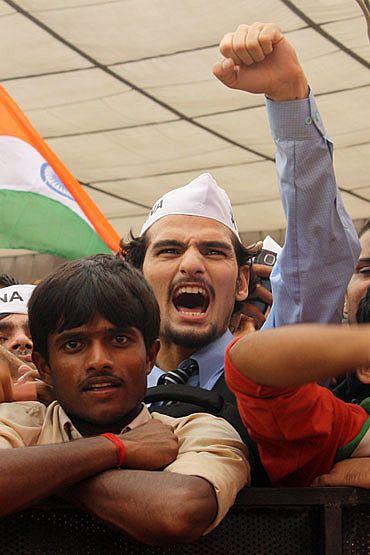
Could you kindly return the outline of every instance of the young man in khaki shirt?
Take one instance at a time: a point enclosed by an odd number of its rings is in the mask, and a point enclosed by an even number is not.
[[[51,494],[58,494],[141,541],[154,544],[193,540],[214,528],[226,514],[239,490],[249,482],[249,468],[246,449],[235,430],[225,421],[207,414],[198,414],[176,419],[155,413],[150,415],[142,403],[146,387],[146,379],[158,350],[159,309],[152,292],[138,272],[112,256],[99,255],[62,265],[35,289],[29,304],[29,322],[34,344],[33,359],[43,379],[54,387],[57,400],[47,407],[35,401],[2,403],[0,409],[0,515],[9,514]],[[5,381],[7,371],[2,368],[0,380]]]

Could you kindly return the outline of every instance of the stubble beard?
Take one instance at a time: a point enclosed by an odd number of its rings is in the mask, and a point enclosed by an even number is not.
[[[227,327],[226,325],[219,329],[216,324],[211,324],[207,330],[201,331],[194,329],[177,329],[171,326],[171,324],[164,324],[161,330],[160,337],[164,344],[174,344],[189,349],[193,349],[196,351],[218,339],[223,334]]]

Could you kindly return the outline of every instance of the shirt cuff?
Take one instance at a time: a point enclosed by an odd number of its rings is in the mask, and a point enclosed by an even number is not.
[[[316,139],[320,136],[329,139],[318,110],[314,96],[311,90],[307,99],[284,101],[275,101],[265,98],[268,117],[273,140],[299,140]]]

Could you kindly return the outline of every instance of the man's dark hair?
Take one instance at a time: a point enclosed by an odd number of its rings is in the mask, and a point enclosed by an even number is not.
[[[12,275],[4,273],[5,274],[0,274],[0,288],[3,288],[15,285],[19,285],[19,283]]]
[[[150,347],[159,334],[159,308],[151,288],[140,273],[121,260],[111,255],[101,254],[62,264],[36,287],[29,302],[29,325],[35,351],[48,360],[48,335],[81,326],[89,322],[98,314],[117,327],[135,327],[142,333],[146,348]]]
[[[370,321],[370,286],[367,290],[366,294],[360,301],[356,315],[356,319],[357,323],[369,323]]]

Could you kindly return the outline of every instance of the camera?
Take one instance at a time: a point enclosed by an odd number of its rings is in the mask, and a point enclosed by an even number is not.
[[[263,242],[263,247],[260,253],[253,259],[253,263],[266,265],[272,267],[275,265],[278,255],[282,250],[281,246],[268,235],[265,238]],[[265,314],[269,306],[268,304],[257,298],[255,299],[252,298],[248,300],[257,307],[264,314]],[[269,291],[271,292],[271,283],[269,278],[263,278],[256,276],[254,280],[254,285],[260,284]]]

